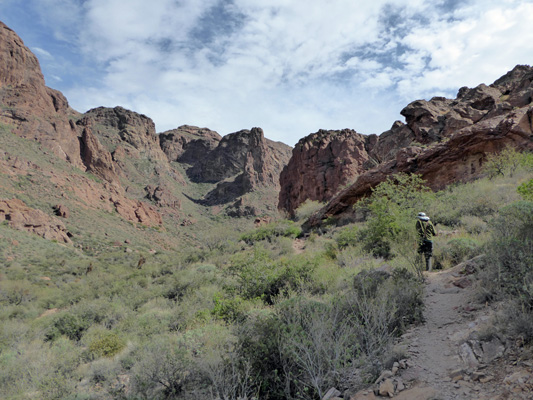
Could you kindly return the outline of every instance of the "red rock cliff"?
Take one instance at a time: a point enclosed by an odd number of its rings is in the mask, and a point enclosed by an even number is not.
[[[38,141],[60,158],[69,161],[80,168],[84,168],[80,156],[80,150],[77,131],[74,123],[69,120],[69,114],[76,115],[75,111],[70,108],[66,99],[61,93],[45,86],[45,82],[37,58],[24,44],[17,34],[0,21],[0,103],[2,107],[0,114],[0,121],[15,127],[14,132],[19,136]]]
[[[412,103],[401,112],[406,116],[407,128],[402,125],[397,126],[403,130],[410,129],[413,133],[415,139],[411,145],[398,149],[394,158],[383,162],[360,175],[352,185],[338,194],[308,222],[308,226],[315,226],[320,224],[322,220],[351,212],[353,204],[363,197],[368,195],[373,188],[392,174],[401,173],[418,173],[434,191],[441,189],[452,183],[469,181],[482,176],[482,166],[488,153],[498,152],[508,145],[522,150],[533,151],[533,68],[526,66],[518,66],[490,86],[481,85],[473,89],[465,88],[460,89],[457,98],[453,100],[435,98],[429,101],[417,101]],[[420,146],[421,142],[430,146]]]

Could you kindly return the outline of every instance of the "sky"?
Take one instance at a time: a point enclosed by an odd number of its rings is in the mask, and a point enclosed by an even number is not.
[[[353,129],[363,134],[381,133],[389,129],[396,120],[405,121],[399,112],[412,101],[440,96],[455,98],[459,87],[491,83],[518,64],[533,64],[533,0],[187,0],[0,0],[0,20],[14,30],[39,59],[47,85],[64,93],[72,107],[81,112],[100,106],[112,107],[119,106],[147,115],[154,120],[158,133],[186,124],[209,128],[223,135],[252,127],[262,127],[267,138],[293,146],[301,138],[322,129]]]

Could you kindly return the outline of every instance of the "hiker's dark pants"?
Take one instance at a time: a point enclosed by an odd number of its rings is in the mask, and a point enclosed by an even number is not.
[[[424,255],[426,263],[426,270],[429,271],[432,269],[431,262],[431,258],[433,254],[433,242],[430,240],[424,239],[420,244],[419,246],[418,253]]]

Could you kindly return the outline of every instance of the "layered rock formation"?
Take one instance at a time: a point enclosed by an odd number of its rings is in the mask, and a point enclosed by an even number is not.
[[[79,167],[84,168],[80,156],[80,149],[76,127],[69,117],[79,114],[70,108],[66,99],[60,92],[46,87],[39,63],[35,56],[25,45],[15,32],[14,32],[0,21],[0,102],[3,106],[0,113],[0,121],[15,126],[14,132],[18,135],[33,140],[37,140],[45,147],[51,150],[57,156]]]
[[[222,138],[218,133],[206,128],[200,128],[187,125],[183,125],[176,129],[164,132],[159,135],[160,147],[167,156],[169,161],[175,161],[188,164],[194,164],[217,147]]]
[[[533,68],[526,66],[518,66],[490,86],[481,85],[473,89],[461,88],[455,100],[436,98],[426,101],[415,101],[401,111],[406,117],[406,125],[397,124],[398,128],[405,131],[410,130],[414,139],[412,143],[399,149],[393,159],[386,160],[375,167],[361,174],[351,186],[338,194],[318,213],[309,222],[309,226],[318,225],[323,219],[351,212],[353,203],[370,193],[371,189],[392,174],[401,173],[419,173],[433,190],[441,189],[452,183],[472,180],[482,176],[482,167],[487,154],[497,152],[507,146],[533,152]],[[423,142],[430,146],[419,146]],[[394,131],[388,137],[394,136]]]
[[[254,190],[267,188],[275,192],[279,191],[279,174],[290,158],[291,148],[283,143],[275,142],[265,139],[262,128],[254,128],[250,130],[244,130],[225,136],[214,150],[208,154],[190,169],[188,173],[192,180],[199,182],[219,182],[214,190],[207,194],[205,198],[206,204],[213,205],[226,203]]]
[[[18,136],[37,141],[47,150],[71,163],[83,171],[87,171],[103,179],[78,180],[78,187],[71,188],[79,197],[81,205],[93,201],[108,212],[115,210],[125,219],[147,225],[159,225],[162,220],[158,212],[180,219],[181,204],[187,198],[203,205],[216,205],[212,212],[217,213],[224,208],[233,215],[240,216],[276,210],[280,171],[290,158],[290,147],[267,140],[259,128],[241,131],[223,138],[217,133],[208,129],[185,125],[157,136],[154,122],[148,117],[120,107],[98,107],[81,114],[71,109],[63,94],[46,87],[38,60],[11,29],[0,23],[0,103],[2,107],[0,120],[9,125]],[[189,189],[180,171],[185,169],[193,182],[206,183],[200,190]],[[0,168],[9,174],[20,162],[12,166],[6,162],[1,163]],[[191,198],[189,193],[197,194],[210,186],[212,190],[201,198]],[[70,180],[66,177],[57,177],[58,188]],[[241,197],[255,191],[261,191],[254,199]]]
[[[321,130],[300,140],[292,151],[292,156],[288,164],[283,170],[280,176],[281,191],[279,197],[279,207],[292,212],[307,199],[321,201],[329,200],[342,186],[350,182],[363,171],[370,157],[368,151],[369,147],[376,143],[377,135],[370,138],[348,129],[340,131],[331,131]]]
[[[0,222],[7,221],[9,226],[15,229],[34,233],[46,239],[55,240],[61,243],[71,243],[70,236],[63,222],[56,218],[50,216],[40,210],[31,208],[22,201],[18,199],[12,199],[10,200],[0,200]]]

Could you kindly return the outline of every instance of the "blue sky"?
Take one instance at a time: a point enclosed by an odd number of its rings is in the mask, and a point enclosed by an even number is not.
[[[263,127],[266,137],[293,145],[301,138],[320,129],[350,128],[366,134],[386,132],[396,120],[403,120],[400,110],[412,100],[437,96],[454,97],[460,87],[492,82],[518,64],[533,64],[533,0],[201,0],[0,0],[0,20],[15,30],[38,57],[48,86],[63,91],[72,107],[81,112],[97,106],[121,106],[147,115],[154,119],[158,133],[186,124],[214,129],[223,135],[256,126]]]

